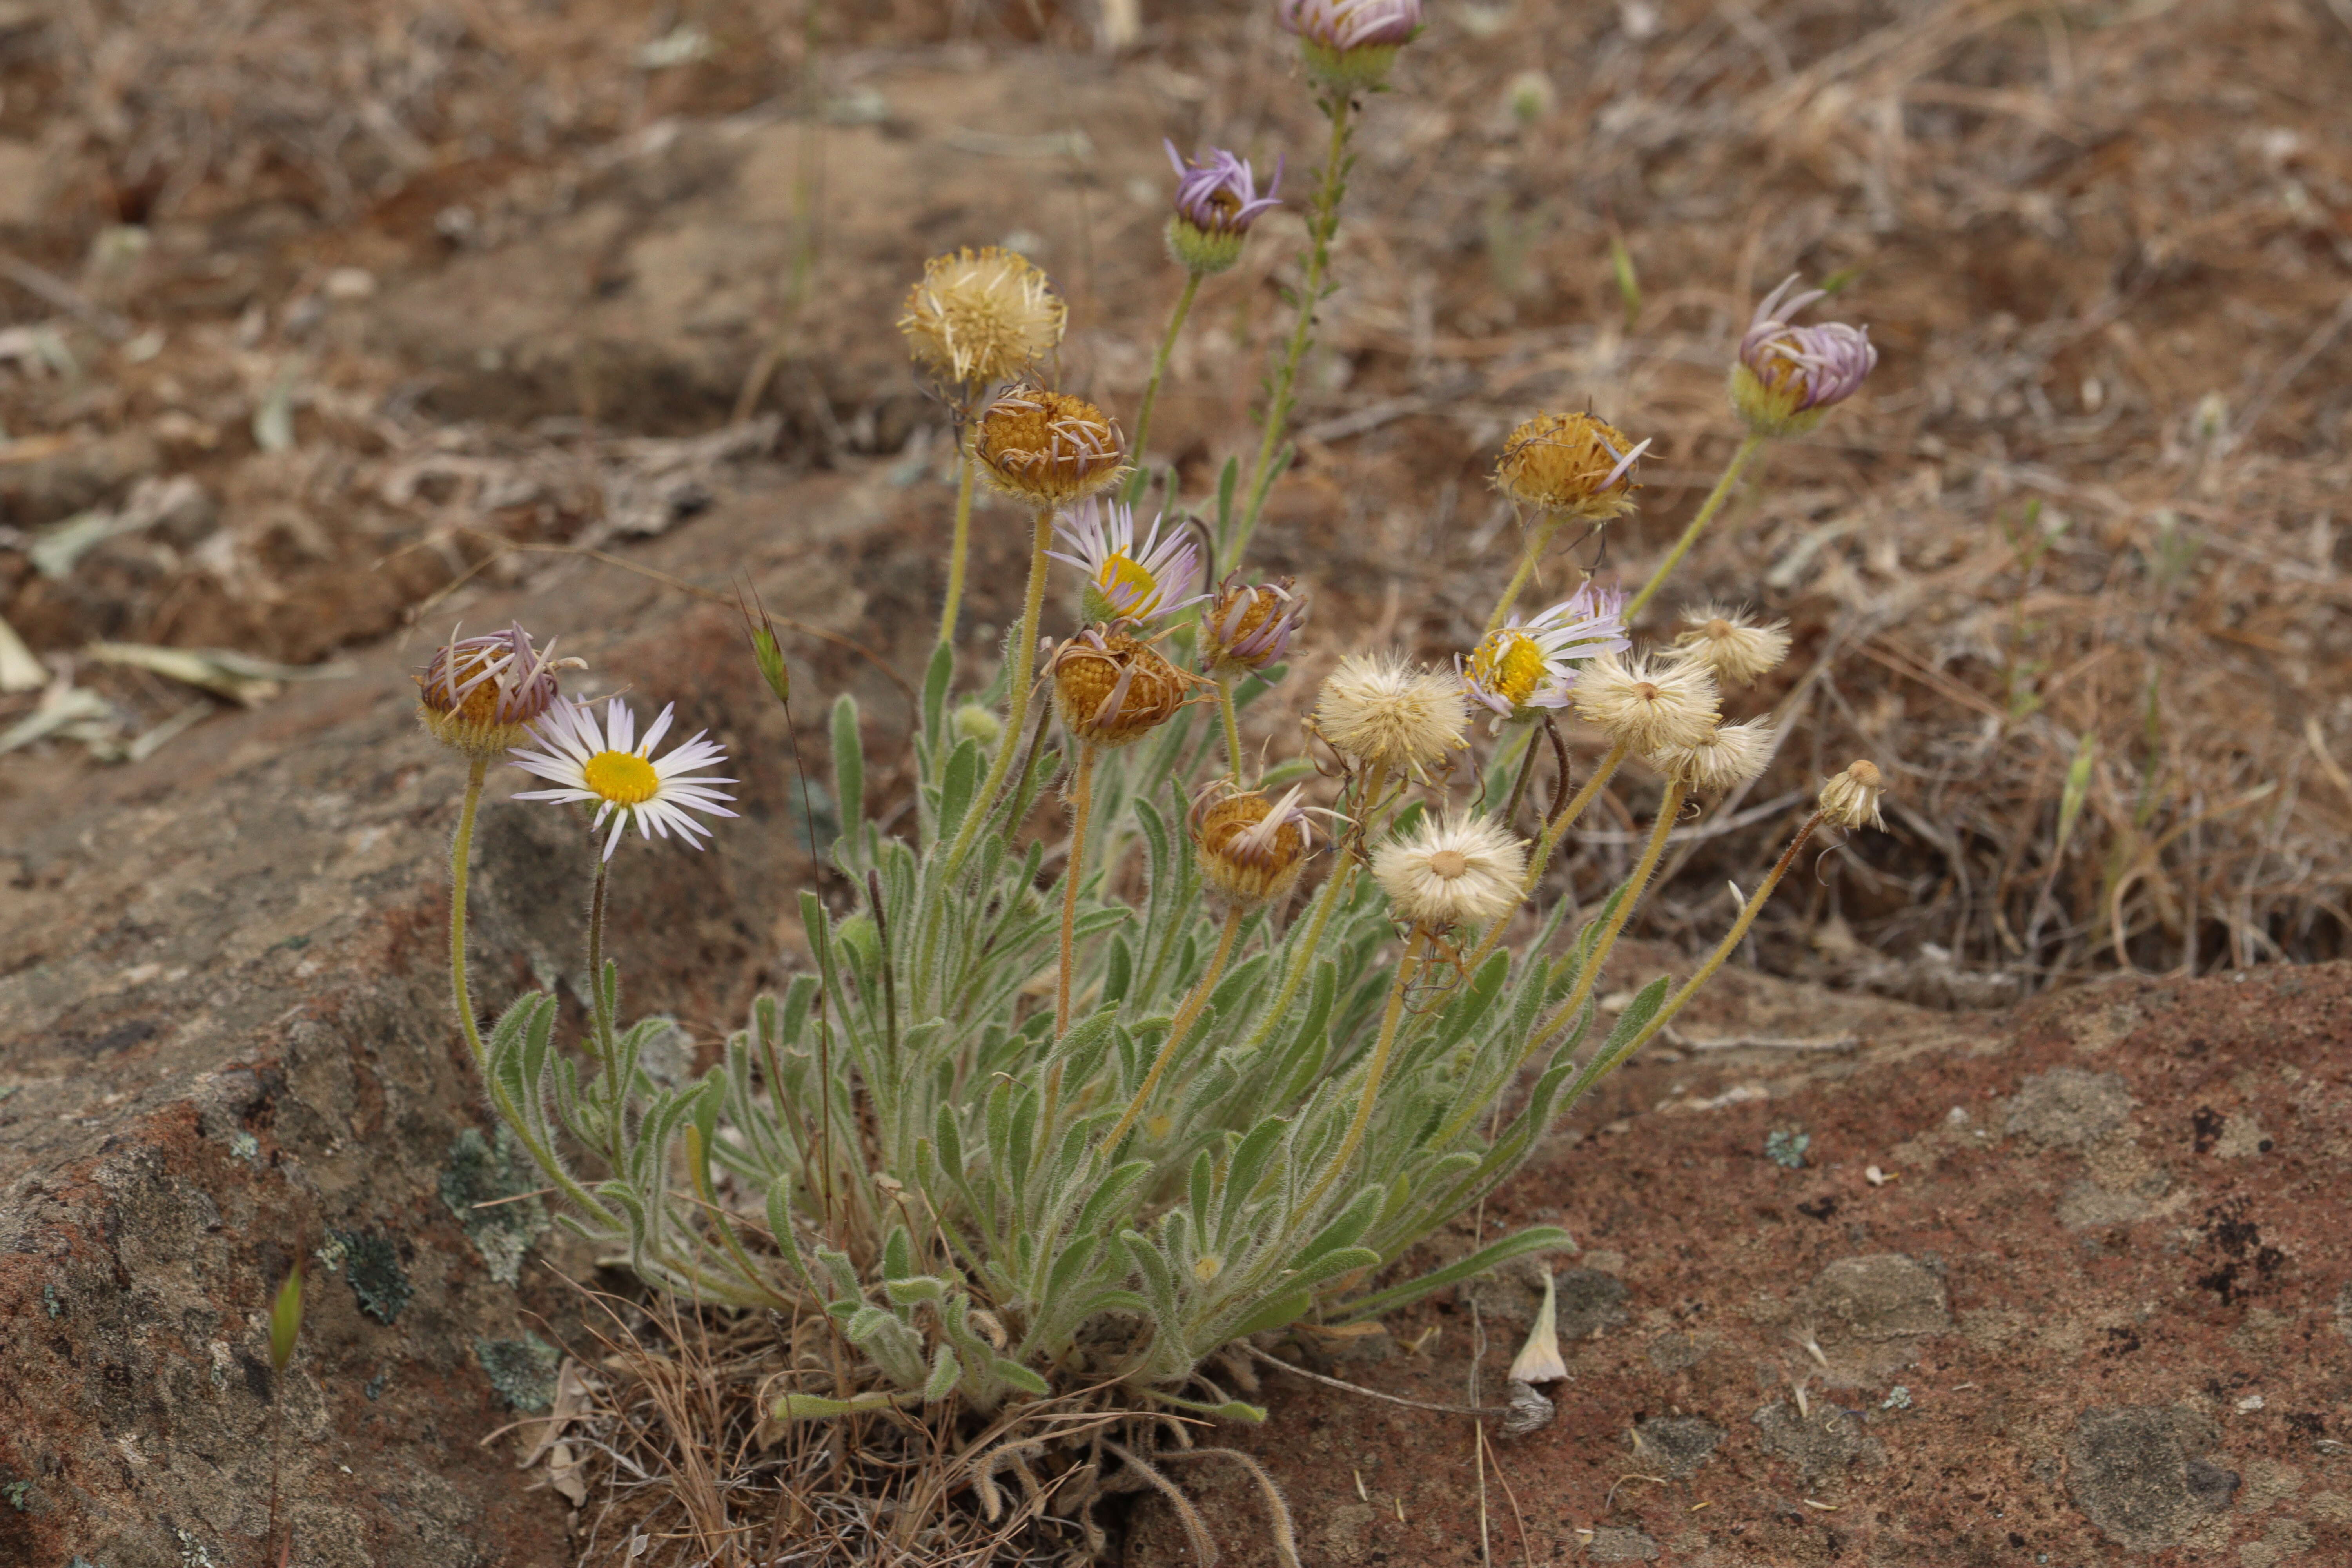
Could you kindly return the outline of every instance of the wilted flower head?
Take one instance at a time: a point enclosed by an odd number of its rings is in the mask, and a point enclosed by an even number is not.
[[[1254,174],[1246,161],[1230,151],[1212,147],[1204,156],[1187,163],[1171,142],[1162,142],[1180,179],[1167,237],[1171,257],[1191,272],[1205,275],[1225,272],[1239,259],[1244,237],[1258,216],[1280,205],[1277,195],[1283,167],[1280,158],[1272,182],[1262,197],[1255,189]]]
[[[1055,531],[1069,550],[1047,553],[1079,568],[1087,577],[1081,592],[1082,617],[1088,622],[1146,621],[1166,615],[1203,596],[1191,594],[1199,574],[1199,552],[1190,534],[1181,528],[1161,541],[1158,518],[1139,545],[1135,536],[1132,507],[1089,497],[1076,510],[1056,518]]]
[[[1392,654],[1379,656],[1353,656],[1341,661],[1321,688],[1313,719],[1314,730],[1328,745],[1354,761],[1420,777],[1466,744],[1467,710],[1458,679],[1421,667]]]
[[[1286,897],[1297,883],[1316,838],[1311,817],[1298,804],[1305,786],[1296,786],[1271,803],[1261,792],[1234,790],[1221,780],[1193,808],[1192,826],[1198,865],[1210,888],[1229,902],[1251,909]]]
[[[1235,573],[1222,584],[1213,605],[1201,616],[1203,654],[1211,670],[1224,673],[1262,669],[1284,657],[1293,633],[1307,621],[1310,606],[1307,596],[1294,591],[1294,580],[1286,575],[1267,585],[1239,583]]]
[[[1631,647],[1622,626],[1623,591],[1587,584],[1570,597],[1524,622],[1517,616],[1481,640],[1465,663],[1456,657],[1466,695],[1503,717],[1532,717],[1530,710],[1565,708],[1578,663]]]
[[[1819,807],[1824,819],[1837,826],[1855,829],[1866,825],[1885,830],[1880,806],[1885,783],[1881,771],[1868,760],[1855,760],[1846,770],[1828,781],[1820,794]]]
[[[1772,437],[1801,433],[1818,424],[1829,407],[1851,396],[1861,385],[1878,359],[1865,329],[1836,322],[1794,327],[1787,319],[1827,295],[1824,289],[1810,289],[1791,295],[1800,279],[1793,273],[1759,304],[1730,373],[1729,390],[1733,405],[1755,434]]]
[[[579,659],[554,659],[552,642],[545,651],[534,651],[530,637],[517,622],[504,632],[460,639],[454,629],[450,641],[436,651],[425,672],[413,678],[419,689],[419,719],[435,739],[472,758],[494,758],[528,738],[528,726],[560,700],[556,671],[565,668],[585,668]]]
[[[1685,629],[1675,637],[1675,646],[1707,666],[1719,680],[1744,685],[1778,667],[1785,658],[1791,644],[1785,619],[1764,624],[1748,612],[1708,604],[1684,612]]]
[[[1424,816],[1412,835],[1385,844],[1373,857],[1371,870],[1401,919],[1436,930],[1465,923],[1482,924],[1506,914],[1520,902],[1526,867],[1525,844],[1493,819],[1486,816],[1458,817],[1449,813],[1442,820]]]
[[[1068,732],[1084,743],[1116,748],[1131,742],[1172,717],[1184,703],[1194,681],[1148,644],[1124,633],[1089,626],[1056,648],[1050,662],[1056,710]]]
[[[1663,774],[1694,791],[1705,794],[1721,793],[1759,776],[1770,760],[1775,731],[1771,719],[1760,717],[1742,723],[1715,726],[1692,744],[1651,752],[1645,759]]]
[[[1398,48],[1419,34],[1423,23],[1422,0],[1280,0],[1278,16],[1282,26],[1300,37],[1303,61],[1312,80],[1330,92],[1350,93],[1380,87],[1391,73]]]
[[[557,789],[518,793],[514,799],[598,803],[591,831],[601,829],[609,816],[614,824],[602,853],[608,860],[632,820],[645,838],[677,831],[679,839],[698,849],[709,830],[690,813],[730,817],[738,815],[719,803],[734,797],[711,786],[736,781],[694,771],[724,763],[724,752],[701,731],[658,760],[651,752],[671,724],[675,706],[666,706],[639,742],[635,737],[635,719],[623,700],[611,699],[601,727],[591,704],[561,700],[530,728],[543,750],[513,749],[516,767],[559,784]]]
[[[1066,309],[1043,271],[1019,254],[992,246],[976,251],[967,248],[931,258],[908,296],[898,325],[917,360],[943,380],[976,387],[1018,376],[1055,350],[1066,329]]]
[[[1600,523],[1622,515],[1633,508],[1634,466],[1652,443],[1634,444],[1621,431],[1590,413],[1539,413],[1513,430],[1497,461],[1493,483],[1509,500],[1534,510]]]
[[[1685,658],[1661,662],[1611,654],[1593,660],[1582,668],[1571,696],[1576,713],[1633,752],[1648,757],[1700,744],[1717,723],[1719,697],[1716,684],[1704,667]]]
[[[1020,384],[1003,393],[982,412],[972,447],[991,482],[998,489],[1038,505],[1062,506],[1099,491],[1117,481],[1126,471],[1124,439],[1116,422],[1084,399],[1030,384]]]

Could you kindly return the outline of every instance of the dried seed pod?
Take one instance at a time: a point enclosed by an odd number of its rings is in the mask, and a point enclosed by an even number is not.
[[[1176,668],[1149,644],[1126,634],[1090,626],[1057,647],[1049,663],[1057,715],[1072,736],[1087,744],[1114,748],[1130,743],[1172,717],[1187,699],[1197,679]]]
[[[1089,402],[1066,394],[1026,384],[1013,387],[992,401],[979,420],[972,448],[992,487],[1038,506],[1064,506],[1107,489],[1127,472],[1123,437],[1116,422]]]
[[[1528,509],[1593,522],[1605,522],[1633,509],[1635,465],[1651,443],[1633,444],[1622,432],[1590,413],[1538,413],[1512,431],[1496,463],[1493,484],[1509,500]]]

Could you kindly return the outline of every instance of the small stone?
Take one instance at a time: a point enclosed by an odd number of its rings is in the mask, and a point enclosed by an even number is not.
[[[2273,1146],[2273,1140],[2252,1115],[2242,1113],[2229,1117],[2220,1137],[2213,1146],[2212,1152],[2218,1158],[2248,1159],[2268,1152]]]
[[[1690,1476],[1705,1464],[1727,1435],[1726,1429],[1701,1416],[1654,1417],[1637,1421],[1630,1436],[1638,1463],[1661,1468],[1669,1478],[1678,1479]]]
[[[2011,1102],[2003,1131],[2011,1135],[2021,1135],[2046,1148],[2084,1148],[2122,1125],[2128,1116],[2133,1101],[2124,1079],[2117,1073],[2098,1074],[2063,1067],[2027,1079]]]
[[[1752,1419],[1760,1430],[1765,1449],[1797,1465],[1803,1478],[1810,1480],[1860,1461],[1874,1465],[1885,1462],[1885,1447],[1864,1431],[1859,1415],[1816,1398],[1802,1415],[1790,1401],[1779,1401],[1757,1412]]]
[[[1599,1529],[1586,1549],[1587,1559],[1597,1562],[1651,1562],[1659,1559],[1659,1548],[1654,1539],[1639,1530],[1618,1527]]]
[[[2238,1475],[2200,1457],[2219,1436],[2210,1421],[2180,1405],[2093,1408],[2083,1413],[2067,1445],[2068,1484],[2077,1506],[2110,1539],[2134,1551],[2154,1551],[2182,1542],[2201,1513],[2226,1510],[2240,1483]]]
[[[1629,1320],[1624,1304],[1630,1292],[1622,1280],[1597,1270],[1580,1268],[1561,1272],[1556,1277],[1558,1328],[1563,1344],[1587,1339],[1607,1329],[1622,1325]]]
[[[1836,1260],[1822,1269],[1806,1290],[1806,1305],[1817,1319],[1838,1322],[1855,1338],[1879,1342],[1949,1332],[1952,1325],[1944,1282],[1931,1270],[1905,1254],[1888,1253]]]

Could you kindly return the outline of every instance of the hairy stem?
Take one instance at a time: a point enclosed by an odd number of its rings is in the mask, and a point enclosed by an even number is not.
[[[943,605],[939,638],[941,643],[953,644],[966,576],[977,462],[961,420],[957,426],[960,458],[960,477],[953,523],[949,580]]]
[[[1148,481],[1148,471],[1143,466],[1147,452],[1145,445],[1160,388],[1176,342],[1193,304],[1203,275],[1188,271],[1188,278],[1174,307],[1156,354],[1139,408],[1129,449],[1138,465],[1129,493],[1130,501],[1140,495]]]
[[[625,1089],[621,1081],[618,1058],[604,984],[604,935],[606,923],[609,861],[598,856],[591,904],[588,941],[588,967],[591,988],[593,1033],[601,1068],[610,1143],[604,1152],[616,1178],[625,1169]]]
[[[1024,609],[1008,648],[1009,679],[1008,711],[1003,733],[1009,738],[1020,734],[1027,717],[1037,631],[1048,567],[1047,551],[1052,540],[1054,508],[1049,505],[1037,508],[1034,521],[1032,558]],[[1007,778],[1015,746],[1002,743],[944,860],[942,883],[951,881],[963,866]]]
[[[479,800],[487,773],[488,759],[476,757],[471,763],[458,824],[451,846],[451,873],[450,958],[453,1000],[462,1030],[478,1067],[488,1078],[488,1052],[478,1030],[470,997],[466,952],[470,851]]]
[[[1685,787],[1678,782],[1668,782],[1654,826],[1641,858],[1625,885],[1568,998],[1550,1018],[1535,1031],[1521,1059],[1521,1066],[1570,1025],[1592,991],[1614,943],[1645,892],[1685,798]]]
[[[1229,910],[1218,943],[1209,965],[1178,1012],[1150,1069],[1125,1112],[1099,1146],[1107,1152],[1114,1151],[1140,1116],[1160,1079],[1202,1011],[1228,963],[1245,912],[1237,906]]]
[[[1311,1215],[1322,1196],[1347,1169],[1361,1142],[1374,1108],[1399,1030],[1404,999],[1416,968],[1416,955],[1428,932],[1417,925],[1407,938],[1384,1010],[1381,1027],[1363,1083],[1357,1091],[1358,1102],[1349,1128],[1332,1161],[1295,1212],[1302,1215]]]
[[[1243,757],[1237,722],[1237,714],[1233,695],[1234,678],[1223,672],[1214,678],[1227,756],[1229,775],[1238,784],[1243,779]]]
[[[1055,1019],[1055,1038],[1065,1036],[1069,1029],[1075,960],[1075,928],[1091,805],[1093,777],[1098,748],[1091,743],[1081,743],[1071,797],[1074,816],[1072,836],[1063,878],[1064,894],[1061,923]]]
[[[1607,753],[1591,779],[1565,804],[1546,826],[1528,862],[1522,888],[1522,902],[1533,896],[1562,836],[1591,804],[1628,753],[1628,748],[1620,742]],[[1501,942],[1512,918],[1507,914],[1496,919],[1478,945],[1464,961],[1463,973],[1474,974]]]
[[[1565,520],[1559,514],[1547,512],[1528,533],[1528,542],[1517,569],[1497,603],[1485,628],[1489,636],[1502,626],[1542,554]]]
[[[1715,486],[1670,552],[1623,610],[1623,622],[1630,626],[1698,539],[1726,501],[1745,467],[1763,442],[1763,437],[1751,434],[1742,440]]]
[[[1338,848],[1332,871],[1319,889],[1304,941],[1296,944],[1276,997],[1242,1049],[1245,1055],[1262,1048],[1287,1012],[1311,968],[1332,910],[1346,899],[1358,864],[1353,850],[1362,843],[1363,819],[1370,816],[1370,804],[1386,784],[1385,765],[1376,764],[1368,774],[1358,825]]]
[[[1352,131],[1352,100],[1343,94],[1325,101],[1332,127],[1328,157],[1308,216],[1309,247],[1306,274],[1297,300],[1297,319],[1272,386],[1265,411],[1261,442],[1251,471],[1244,509],[1230,539],[1220,539],[1220,555],[1228,562],[1240,562],[1258,523],[1273,481],[1272,464],[1287,429],[1297,374],[1312,337],[1315,314],[1320,301],[1346,181],[1349,141]]]

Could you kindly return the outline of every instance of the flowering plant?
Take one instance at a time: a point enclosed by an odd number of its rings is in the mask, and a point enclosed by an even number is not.
[[[619,965],[605,955],[606,865],[629,826],[698,848],[730,800],[720,749],[698,735],[657,756],[669,708],[643,734],[618,699],[601,714],[567,700],[525,632],[450,642],[419,682],[424,721],[472,763],[454,857],[452,963],[458,1014],[494,1106],[565,1201],[565,1223],[625,1255],[643,1280],[705,1304],[824,1314],[855,1353],[854,1367],[782,1373],[772,1412],[786,1421],[950,1404],[977,1414],[1052,1395],[1259,1419],[1210,1365],[1227,1346],[1303,1321],[1360,1323],[1566,1236],[1540,1226],[1416,1272],[1414,1246],[1513,1175],[1556,1118],[1659,1032],[1735,947],[1816,828],[1875,821],[1882,779],[1866,762],[1834,778],[1713,952],[1679,988],[1657,979],[1604,1025],[1595,990],[1687,799],[1755,779],[1775,750],[1769,721],[1725,721],[1724,693],[1780,662],[1786,634],[1712,605],[1641,652],[1627,627],[1721,498],[1634,598],[1591,581],[1528,619],[1511,610],[1562,523],[1604,526],[1632,509],[1646,447],[1591,415],[1536,414],[1501,450],[1496,486],[1533,518],[1484,636],[1444,668],[1396,650],[1341,659],[1315,697],[1307,751],[1258,774],[1239,742],[1241,712],[1284,682],[1307,606],[1293,582],[1203,584],[1192,535],[1171,521],[1143,530],[1108,491],[1130,471],[1118,422],[1089,402],[1026,380],[978,405],[982,382],[1026,374],[1062,323],[1049,288],[997,252],[934,262],[907,328],[921,363],[976,388],[965,473],[1025,504],[1032,544],[1024,607],[990,696],[958,707],[952,604],[923,682],[906,835],[878,825],[854,702],[839,699],[829,725],[841,834],[825,852],[848,897],[800,896],[806,969],[754,1004],[712,1072],[684,1087],[656,1081],[643,1063],[665,1020],[622,1024]],[[465,873],[485,769],[500,750],[552,787],[517,797],[580,808],[597,872],[587,941],[590,1020],[578,1050],[559,1042],[556,995],[529,991],[479,1032],[464,971]],[[1566,835],[1629,763],[1656,773],[1663,795],[1632,875],[1576,931],[1549,874]],[[1860,378],[1843,339],[1779,323],[1774,295],[1739,352],[1743,372],[1825,407]],[[1419,24],[1418,5],[1312,0],[1284,12],[1311,47],[1395,49]],[[1055,561],[1079,574],[1080,623],[1041,641]],[[752,636],[763,675],[788,705],[791,685],[771,627]],[[1559,726],[1571,713],[1605,741],[1598,757],[1575,760]],[[1286,407],[1287,371],[1272,384],[1266,458]],[[1070,828],[1032,827],[1058,787]],[[1549,759],[1549,799],[1529,787]]]

